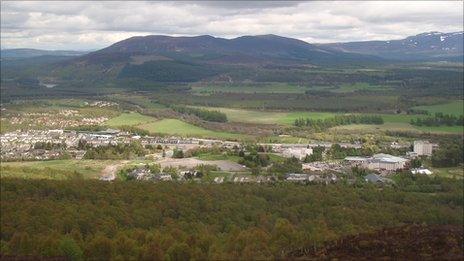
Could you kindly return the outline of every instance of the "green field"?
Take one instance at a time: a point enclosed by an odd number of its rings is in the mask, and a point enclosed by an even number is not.
[[[222,112],[226,114],[229,121],[234,122],[256,123],[259,124],[273,124],[292,125],[296,119],[303,117],[303,118],[322,119],[333,117],[336,114],[327,112],[290,112],[268,111],[263,111],[240,109],[225,108],[199,107],[195,108],[199,108],[211,110],[216,110]]]
[[[156,121],[156,119],[152,117],[139,114],[140,113],[122,113],[122,114],[116,117],[109,120],[104,124],[113,127],[123,126],[125,125],[132,126],[149,123],[150,122]]]
[[[464,177],[464,172],[462,167],[451,167],[449,168],[431,168],[431,170],[435,176],[436,175],[442,177],[450,178],[463,179]]]
[[[453,133],[457,134],[462,133],[464,129],[463,126],[440,126],[436,127],[420,126],[414,126],[406,122],[391,122],[385,121],[385,123],[381,125],[372,125],[362,124],[348,125],[338,126],[330,129],[336,131],[345,131],[353,133],[357,132],[362,133],[382,132],[387,130],[392,131],[419,132],[428,132],[437,134],[446,133]]]
[[[198,94],[210,94],[215,92],[236,93],[304,93],[312,87],[286,84],[281,84],[275,83],[277,84],[257,85],[212,85],[192,86],[193,93]]]
[[[347,93],[362,90],[378,91],[391,90],[389,86],[372,85],[362,82],[351,84],[343,84],[339,86],[301,86],[293,84],[280,84],[278,83],[262,85],[253,85],[249,84],[235,85],[232,84],[228,85],[208,85],[192,86],[192,90],[194,94],[201,94],[205,95],[217,92],[232,93],[289,93],[296,94],[300,93],[302,94],[309,90],[316,91],[331,91],[337,93]]]
[[[0,175],[2,178],[7,177],[26,178],[49,179],[65,179],[74,177],[91,178],[96,178],[100,176],[102,171],[105,166],[116,163],[115,161],[107,160],[49,160],[51,161],[7,162],[1,162],[1,171]]]
[[[164,134],[185,136],[186,137],[200,137],[211,138],[234,139],[239,139],[246,138],[246,135],[224,132],[219,132],[205,129],[176,119],[163,119],[161,120],[140,125],[136,126],[152,133]]]
[[[228,155],[222,154],[204,153],[194,157],[201,160],[205,160],[209,161],[216,160],[228,160],[234,162],[238,162],[240,158],[239,156]]]
[[[464,111],[464,101],[462,100],[457,100],[459,101],[455,101],[444,104],[433,105],[425,106],[419,106],[413,107],[413,109],[420,110],[425,110],[432,114],[438,112],[440,112],[446,114],[451,114],[457,116],[463,115]]]
[[[347,93],[356,91],[361,90],[378,91],[391,90],[391,88],[387,86],[375,85],[371,85],[367,83],[366,83],[358,82],[360,83],[350,84],[344,84],[339,87],[339,88],[331,90],[336,93]]]

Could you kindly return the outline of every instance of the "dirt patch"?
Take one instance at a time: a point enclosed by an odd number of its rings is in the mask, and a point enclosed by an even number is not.
[[[384,229],[371,233],[365,233],[346,237],[333,242],[329,242],[323,247],[318,249],[308,248],[295,251],[289,254],[288,259],[293,260],[381,260],[462,260],[463,254],[463,228],[459,226],[444,225],[440,226],[429,226],[410,225],[400,227]]]
[[[125,164],[129,162],[130,161],[122,161],[121,163],[109,165],[107,166],[102,170],[100,179],[110,181],[115,179],[116,177],[116,173],[119,168]]]
[[[180,167],[193,168],[197,166],[202,164],[209,165],[215,165],[219,168],[224,171],[241,172],[248,169],[237,163],[225,160],[220,160],[208,161],[191,158],[173,159],[175,158],[165,158],[155,162],[160,164],[162,168],[167,167]]]

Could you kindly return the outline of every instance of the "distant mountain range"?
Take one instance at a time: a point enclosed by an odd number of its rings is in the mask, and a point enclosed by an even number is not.
[[[333,50],[352,53],[356,53],[372,55],[391,60],[400,60],[404,61],[413,60],[431,60],[451,58],[456,58],[462,61],[463,51],[463,32],[444,33],[438,32],[431,32],[427,33],[424,33],[398,40],[382,41],[369,41],[357,42],[322,44],[318,46],[322,48],[327,48]]]
[[[297,75],[291,73],[296,69],[301,77],[308,68],[316,66],[344,66],[348,65],[361,66],[402,62],[444,60],[462,62],[463,56],[463,32],[447,33],[430,32],[408,37],[402,40],[357,42],[324,44],[310,44],[300,40],[273,35],[244,36],[232,39],[219,38],[206,35],[191,37],[176,37],[156,35],[132,37],[97,51],[88,53],[72,51],[47,51],[31,49],[18,49],[2,50],[2,68],[9,66],[5,58],[13,57],[17,60],[10,64],[17,66],[10,71],[17,71],[19,67],[32,63],[36,66],[43,60],[47,65],[40,67],[40,77],[47,77],[61,82],[72,80],[97,82],[120,81],[126,79],[131,80],[130,84],[144,82],[190,82],[223,79],[243,81],[251,80],[270,81],[278,79],[280,81],[297,81]]]
[[[4,49],[0,51],[0,55],[2,59],[5,58],[28,58],[47,55],[48,56],[77,56],[82,55],[88,53],[88,52],[83,51],[61,50],[44,50],[36,49],[22,48],[19,48],[15,49]]]

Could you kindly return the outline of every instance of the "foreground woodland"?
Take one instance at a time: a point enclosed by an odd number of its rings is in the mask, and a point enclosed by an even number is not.
[[[343,184],[310,186],[278,183],[271,185],[246,185],[226,184],[220,185],[136,182],[137,181],[107,183],[95,180],[74,179],[65,181],[47,180],[30,180],[2,178],[1,183],[1,254],[5,256],[25,257],[66,257],[72,260],[143,260],[164,259],[169,260],[240,259],[244,260],[281,258],[298,249],[322,247],[323,243],[346,236],[387,227],[393,227],[408,224],[447,225],[463,225],[463,183],[449,179],[407,176],[397,178],[397,186],[382,188],[365,184],[351,185]]]

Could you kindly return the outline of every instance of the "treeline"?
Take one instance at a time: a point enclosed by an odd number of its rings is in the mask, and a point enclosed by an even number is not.
[[[435,113],[434,116],[430,117],[411,119],[410,123],[413,125],[420,126],[440,126],[444,125],[451,126],[462,126],[464,123],[464,119],[463,115],[462,115],[458,117],[454,115],[448,114],[439,113]]]
[[[434,150],[432,155],[431,162],[434,167],[454,167],[464,164],[464,144],[462,138],[457,138],[453,139],[441,143],[438,149]]]
[[[358,124],[377,124],[375,125],[383,124],[384,122],[382,117],[377,115],[344,115],[340,116],[336,116],[332,118],[325,119],[321,119],[301,118],[295,120],[294,125],[298,127],[308,127],[312,128],[316,130],[322,130],[333,127],[341,125]]]
[[[245,185],[225,184],[221,185],[133,182],[103,182],[95,180],[70,180],[64,181],[40,180],[2,179],[0,183],[0,225],[0,255],[19,256],[29,256],[28,260],[40,259],[39,257],[64,257],[70,260],[251,260],[285,259],[286,253],[305,247],[319,247],[324,241],[334,240],[346,235],[359,233],[388,226],[393,227],[406,223],[463,225],[463,183],[437,178],[427,178],[428,183],[444,188],[434,193],[410,193],[398,188],[385,188],[381,190],[367,184],[360,187],[342,185],[316,186],[303,186],[294,184],[264,185]]]
[[[205,121],[218,122],[227,122],[227,118],[226,114],[223,113],[218,111],[193,108],[182,106],[171,106],[171,109],[182,114],[187,114],[194,115]]]
[[[34,149],[55,150],[53,149],[66,149],[66,147],[67,147],[65,143],[61,143],[43,142],[36,142],[34,145]]]
[[[145,155],[146,150],[140,143],[135,142],[128,144],[121,144],[104,146],[92,147],[86,147],[88,148],[83,158],[86,159],[132,159],[135,157],[140,157]]]

